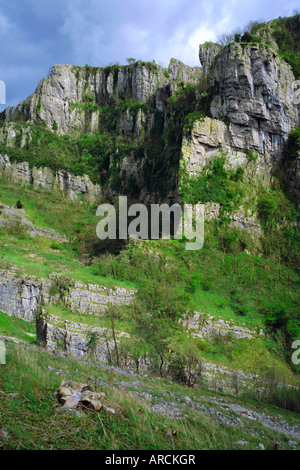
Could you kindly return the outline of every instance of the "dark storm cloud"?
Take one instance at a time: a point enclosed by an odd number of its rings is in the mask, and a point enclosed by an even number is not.
[[[131,57],[136,59],[153,60],[167,67],[170,58],[175,57],[190,65],[198,65],[198,44],[209,40],[214,41],[220,34],[229,32],[235,28],[244,26],[248,21],[261,18],[267,20],[292,13],[293,9],[297,8],[297,1],[288,0],[283,4],[282,0],[255,0],[251,2],[240,0],[214,0],[209,2],[201,0],[42,0],[2,0],[0,6],[0,42],[1,46],[0,65],[0,79],[5,81],[7,86],[7,104],[16,104],[33,92],[39,80],[46,75],[54,63],[73,63],[79,65],[103,66],[113,62],[126,63],[126,58]]]

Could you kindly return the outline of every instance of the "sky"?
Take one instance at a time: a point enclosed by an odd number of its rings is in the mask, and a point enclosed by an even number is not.
[[[0,0],[0,79],[6,83],[6,105],[0,105],[0,112],[8,105],[17,104],[33,93],[40,80],[47,75],[54,64],[67,64],[99,66],[105,66],[116,63],[127,64],[127,58],[155,61],[166,68],[172,56],[190,66],[199,66],[198,52],[199,44],[209,41],[216,41],[217,37],[224,33],[229,33],[236,28],[245,26],[250,20],[268,20],[283,16],[291,15],[298,6],[298,0],[201,0]]]

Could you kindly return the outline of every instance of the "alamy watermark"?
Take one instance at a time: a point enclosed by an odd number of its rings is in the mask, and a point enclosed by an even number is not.
[[[204,204],[198,204],[194,205],[184,203],[183,210],[181,205],[177,203],[173,204],[171,207],[167,204],[151,204],[149,209],[143,204],[137,203],[128,207],[127,196],[119,196],[118,215],[115,207],[111,204],[102,204],[97,208],[96,215],[103,218],[97,225],[96,232],[99,239],[103,240],[108,239],[112,240],[129,238],[134,239],[149,239],[153,240],[164,239],[170,239],[172,235],[174,239],[181,239],[184,237],[189,240],[186,244],[186,250],[198,250],[202,248],[204,243]],[[132,219],[128,224],[128,218]]]
[[[292,355],[292,363],[296,365],[299,365],[300,363],[300,340],[297,340],[292,343],[292,349],[296,349],[296,350]]]
[[[292,87],[293,91],[294,91],[292,99],[293,104],[296,105],[300,104],[300,80],[297,80],[293,82]]]
[[[0,364],[6,364],[6,349],[4,341],[1,341],[0,339]]]
[[[6,104],[6,85],[4,81],[0,80],[0,104]]]

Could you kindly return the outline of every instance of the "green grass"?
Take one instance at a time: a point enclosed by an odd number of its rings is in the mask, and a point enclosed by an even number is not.
[[[273,449],[274,440],[280,440],[281,449],[288,448],[288,436],[280,435],[253,421],[245,421],[246,428],[235,428],[221,424],[206,415],[201,411],[187,409],[184,418],[175,420],[152,412],[149,406],[139,401],[134,397],[123,391],[102,389],[97,382],[96,377],[112,385],[120,380],[127,381],[125,376],[117,376],[112,372],[102,370],[96,366],[83,364],[75,361],[53,356],[43,351],[28,349],[20,345],[7,344],[7,364],[0,367],[0,411],[1,427],[9,434],[9,438],[1,441],[1,449],[54,450],[106,450],[183,450],[212,449],[216,450],[239,449],[238,440],[247,440],[247,449],[255,449],[262,440],[266,448]],[[117,402],[121,407],[121,414],[111,415],[105,411],[98,413],[84,411],[82,417],[64,411],[57,402],[54,393],[58,388],[62,380],[70,379],[83,383],[90,383],[94,391],[104,391],[112,405]],[[213,392],[194,390],[167,382],[150,379],[142,388],[154,390],[153,396],[165,396],[165,391],[169,390],[181,397],[181,401],[186,395],[208,407],[206,400]],[[297,422],[293,413],[266,405],[259,404],[249,400],[248,405],[256,410],[275,415],[287,420],[292,425]],[[48,366],[63,371],[58,375],[49,370]],[[235,398],[233,402],[238,402],[245,406],[247,402]],[[95,380],[88,380],[92,375]]]
[[[78,202],[72,202],[66,199],[63,194],[55,193],[54,192],[48,193],[44,191],[35,192],[31,186],[26,187],[8,182],[5,178],[0,178],[0,202],[7,205],[12,206],[19,200],[23,203],[23,208],[28,216],[29,221],[42,228],[53,229],[71,238],[75,236],[78,231],[84,229],[85,226],[92,223],[97,223],[97,219],[95,215],[96,211],[96,206],[91,206],[87,204],[82,204]]]
[[[102,327],[111,329],[111,322],[109,318],[105,312],[100,312],[96,315],[86,314],[74,313],[61,303],[58,303],[45,306],[44,309],[47,315],[50,315],[56,317],[55,325],[64,328],[65,322],[66,320],[70,322],[82,323],[87,326],[91,328],[98,327],[96,328]],[[116,331],[122,332],[133,333],[133,329],[130,320],[130,315],[127,308],[122,307],[122,309],[118,307],[118,310],[122,310],[122,314],[119,315],[115,322],[115,327]]]
[[[192,315],[194,311],[203,312],[255,331],[262,329],[273,336],[268,342],[261,342],[262,362],[266,367],[288,359],[290,333],[297,324],[297,313],[299,302],[299,277],[295,271],[275,262],[244,253],[223,243],[220,230],[216,236],[213,227],[206,226],[205,246],[202,250],[195,252],[185,251],[185,240],[153,241],[131,243],[118,255],[105,254],[86,264],[76,247],[78,234],[86,240],[88,230],[95,230],[97,219],[89,206],[83,204],[69,202],[54,194],[38,193],[31,188],[21,188],[3,181],[0,185],[1,202],[12,205],[17,199],[21,201],[31,221],[38,225],[57,230],[68,237],[71,242],[62,244],[59,250],[53,250],[53,240],[39,237],[35,238],[2,228],[0,232],[0,266],[6,269],[13,266],[18,268],[19,272],[47,279],[54,272],[85,283],[132,288],[138,288],[137,303],[118,314],[116,329],[139,336],[139,322],[148,311],[153,312],[153,332],[165,331],[165,337],[161,345],[164,350],[172,340],[179,348],[181,332],[172,327],[186,310]],[[235,356],[241,346],[239,342],[228,345],[229,351],[222,344],[193,346],[196,356],[230,366],[238,367],[246,372],[252,370],[255,348],[251,340],[244,348],[238,365]],[[76,315],[60,306],[51,306],[52,313],[71,320],[86,323],[91,326],[111,326],[108,318],[94,319],[84,315]],[[285,328],[286,340],[267,329],[268,323],[276,311],[284,311],[287,319]],[[290,376],[289,367],[285,362],[286,374]],[[151,346],[147,344],[147,352],[153,353]],[[188,349],[189,339],[182,341]],[[147,336],[146,343],[152,339]]]
[[[78,363],[56,359],[47,354],[42,355],[37,352],[28,353],[20,348],[10,348],[7,357],[7,366],[1,369],[1,377],[2,387],[0,405],[1,424],[13,438],[4,444],[5,448],[16,449],[110,449],[116,450],[155,449],[231,448],[233,439],[222,428],[218,429],[210,420],[204,417],[199,419],[204,432],[199,435],[197,423],[191,418],[177,422],[151,413],[146,406],[122,392],[109,392],[110,400],[115,401],[123,408],[123,415],[119,417],[111,416],[103,411],[100,414],[85,412],[83,419],[69,413],[64,413],[54,397],[54,391],[58,389],[63,377],[57,376],[47,370],[48,364],[54,367],[68,369],[74,380],[87,381],[87,373],[102,375],[100,370],[89,368]],[[170,439],[165,435],[168,429],[177,430],[178,439]]]
[[[31,167],[49,167],[55,171],[62,169],[69,171],[76,175],[80,175],[87,174],[94,183],[105,183],[109,170],[109,165],[110,159],[114,159],[118,160],[118,152],[123,155],[129,153],[131,149],[136,147],[132,143],[128,144],[121,138],[114,139],[108,134],[103,133],[95,135],[84,134],[80,136],[59,136],[45,129],[44,127],[37,123],[35,125],[14,123],[14,129],[17,134],[13,147],[0,146],[0,152],[9,156],[12,161],[22,162],[27,161]],[[22,129],[29,129],[31,140],[28,140],[24,147],[20,147]],[[110,116],[108,116],[108,122],[110,122]]]
[[[15,337],[28,342],[36,342],[36,331],[35,322],[31,323],[15,317],[10,316],[0,311],[0,335],[4,336]]]
[[[192,294],[189,306],[191,310],[199,311],[213,316],[217,319],[219,318],[224,320],[231,321],[238,326],[252,328],[256,330],[264,327],[262,316],[258,314],[255,310],[250,310],[248,314],[244,316],[239,315],[235,313],[228,303],[228,298],[224,295],[199,289]]]
[[[12,206],[20,199],[29,221],[39,227],[55,230],[68,238],[70,242],[61,244],[58,250],[53,249],[54,240],[43,237],[32,238],[23,231],[21,235],[14,229],[0,228],[0,266],[14,265],[18,267],[20,271],[28,274],[46,278],[53,272],[61,272],[66,276],[85,283],[98,283],[108,286],[117,285],[121,287],[135,287],[137,282],[120,282],[95,273],[92,266],[85,265],[80,259],[80,254],[78,250],[78,237],[83,236],[86,240],[90,239],[89,245],[92,247],[96,239],[96,226],[99,220],[96,216],[96,206],[91,206],[77,202],[70,202],[58,194],[34,191],[32,187],[20,187],[0,179],[0,203]],[[32,253],[36,257],[31,257]]]
[[[103,276],[99,274],[94,274],[93,267],[84,265],[69,248],[55,252],[48,252],[49,246],[53,242],[49,239],[39,238],[33,239],[29,237],[21,240],[14,236],[1,235],[1,229],[0,231],[0,238],[2,243],[0,247],[0,268],[4,268],[17,267],[20,274],[25,274],[47,279],[51,273],[62,273],[65,277],[79,281],[83,283],[91,283],[103,285],[109,287],[117,286],[128,288],[134,288],[137,284],[133,282],[124,282]],[[35,257],[31,258],[32,253]]]

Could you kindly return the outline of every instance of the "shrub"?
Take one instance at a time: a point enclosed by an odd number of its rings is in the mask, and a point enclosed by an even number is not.
[[[244,43],[248,43],[252,42],[252,38],[251,34],[246,31],[241,38],[241,42]]]
[[[56,242],[52,242],[50,248],[54,250],[62,250],[63,248],[63,247],[60,243]]]
[[[89,331],[87,334],[87,350],[92,353],[95,349],[99,340],[99,333],[94,331]]]
[[[239,206],[243,193],[242,187],[239,183],[240,176],[242,172],[239,172],[236,178],[232,178],[232,174],[224,169],[225,161],[225,156],[220,156],[222,157],[215,158],[214,161],[205,166],[201,174],[197,177],[183,176],[180,188],[180,193],[185,203],[194,204],[212,202],[219,203],[221,206],[221,213],[224,214],[224,211],[231,212]]]
[[[300,316],[297,312],[297,305],[291,302],[286,302],[276,300],[278,301],[266,301],[263,307],[261,307],[261,313],[263,314],[267,332],[275,339],[283,341],[286,348],[289,349],[293,340],[300,338]]]
[[[62,275],[57,275],[53,280],[52,278],[52,283],[50,291],[50,296],[58,295],[59,299],[59,300],[63,301],[65,297],[69,292],[71,287],[73,286],[73,282],[68,278]]]
[[[252,161],[255,162],[257,161],[258,157],[258,156],[254,154],[251,150],[248,150],[247,153],[248,158]]]
[[[300,395],[299,388],[288,385],[285,382],[285,375],[281,372],[275,369],[271,368],[262,367],[259,373],[259,377],[256,386],[253,390],[243,394],[249,398],[249,397],[283,409],[289,410],[293,412],[300,413]]]
[[[201,380],[202,376],[202,363],[195,354],[193,350],[190,349],[190,351],[185,351],[184,354],[180,353],[174,353],[168,367],[168,372],[171,378],[175,381],[183,384],[189,387],[193,387],[198,384]]]
[[[14,236],[19,239],[26,239],[28,235],[24,227],[19,223],[15,224],[11,223],[10,224],[6,226],[6,230],[7,234]]]
[[[126,60],[129,65],[133,65],[136,61],[136,59],[132,58],[127,58]]]
[[[298,153],[300,149],[300,127],[297,127],[297,128],[291,131],[289,135],[288,144],[287,142],[286,158],[289,159],[294,159],[298,157]]]
[[[201,111],[195,111],[193,112],[188,114],[184,119],[184,130],[190,134],[193,128],[194,122],[199,121],[203,121],[204,117],[205,119],[205,114]]]

